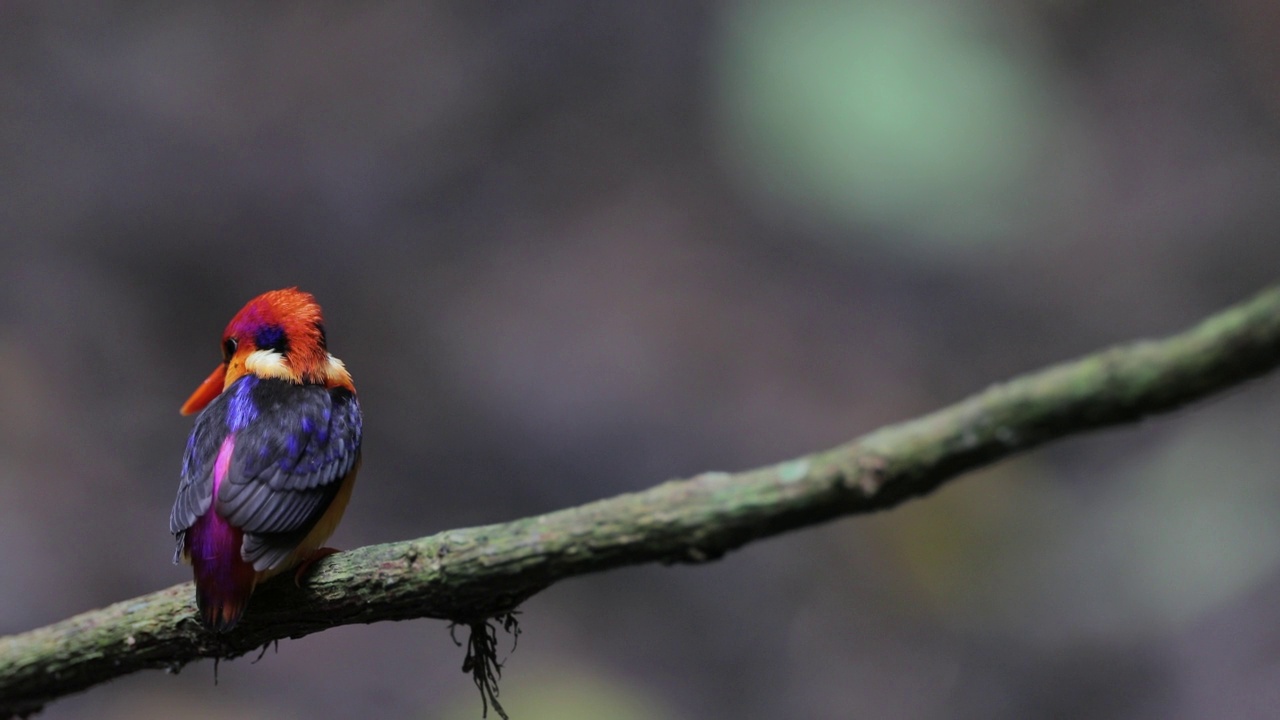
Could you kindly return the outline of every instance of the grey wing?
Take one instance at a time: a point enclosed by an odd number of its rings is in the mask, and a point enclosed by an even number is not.
[[[179,489],[171,512],[170,523],[170,532],[175,535],[176,544],[174,562],[179,562],[181,558],[185,533],[197,519],[206,513],[212,503],[213,485],[213,468],[217,454],[228,433],[226,420],[227,410],[227,399],[220,395],[199,415],[188,440],[183,459]]]
[[[221,484],[216,508],[219,514],[244,533],[242,557],[259,571],[277,568],[317,524],[360,459],[361,421],[358,401],[350,391],[264,380],[254,388],[257,417],[237,434],[226,481]]]

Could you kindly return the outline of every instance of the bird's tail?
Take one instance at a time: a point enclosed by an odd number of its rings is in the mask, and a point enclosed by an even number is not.
[[[185,537],[185,549],[194,569],[197,605],[205,625],[216,632],[227,632],[237,624],[245,609],[256,582],[256,574],[252,565],[241,558],[242,532],[228,523],[211,508],[208,512],[197,520],[187,531]]]

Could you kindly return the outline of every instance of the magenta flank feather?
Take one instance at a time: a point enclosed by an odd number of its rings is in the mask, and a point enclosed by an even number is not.
[[[214,501],[207,512],[195,522],[185,535],[186,550],[193,566],[198,608],[206,625],[222,633],[233,628],[243,613],[256,581],[256,575],[252,565],[241,558],[243,535],[240,530],[232,526],[216,512],[218,491],[227,472],[234,445],[234,435],[229,435],[220,448],[214,466]]]

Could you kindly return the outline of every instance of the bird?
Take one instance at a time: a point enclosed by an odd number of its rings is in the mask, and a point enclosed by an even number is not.
[[[180,408],[183,415],[198,413],[184,452],[177,495],[171,512],[170,529],[176,541],[174,561],[192,565],[197,607],[204,626],[222,634],[236,627],[258,582],[296,567],[299,579],[314,560],[337,551],[323,547],[345,512],[361,462],[362,416],[353,381],[343,362],[329,353],[321,308],[313,296],[294,287],[266,292],[248,302],[228,323],[221,339],[222,361]]]

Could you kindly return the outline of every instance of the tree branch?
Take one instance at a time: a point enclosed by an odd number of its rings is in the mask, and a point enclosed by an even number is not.
[[[1266,372],[1280,364],[1280,288],[1274,288],[1175,337],[1123,345],[994,386],[959,403],[914,420],[886,427],[830,450],[741,473],[708,473],[569,509],[507,523],[443,532],[427,538],[365,547],[320,561],[302,589],[288,580],[267,582],[256,594],[240,626],[225,636],[204,631],[197,618],[192,584],[186,583],[0,640],[0,716],[31,714],[53,699],[144,668],[179,668],[195,659],[236,657],[281,638],[296,638],[339,625],[428,617],[473,623],[510,610],[535,593],[564,578],[640,563],[705,562],[752,541],[841,516],[883,509],[928,492],[961,473],[1061,437],[1166,412]]]

